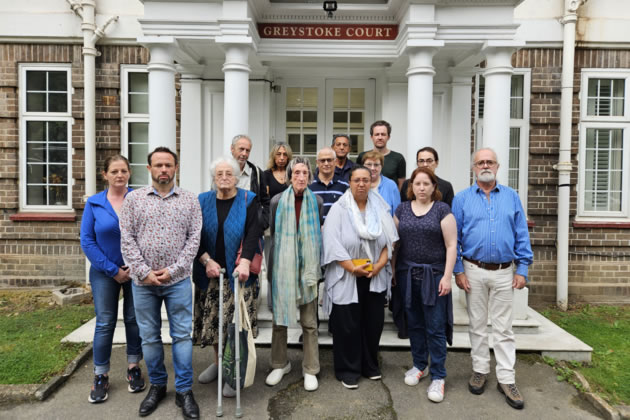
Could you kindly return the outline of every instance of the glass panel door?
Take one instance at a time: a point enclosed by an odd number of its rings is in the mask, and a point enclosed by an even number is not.
[[[369,126],[374,120],[374,80],[348,80],[328,79],[326,83],[326,139],[326,145],[330,145],[333,134],[345,134],[349,136],[352,143],[350,157],[354,161],[359,153],[365,150],[365,143],[369,136]],[[372,146],[368,143],[368,149]]]

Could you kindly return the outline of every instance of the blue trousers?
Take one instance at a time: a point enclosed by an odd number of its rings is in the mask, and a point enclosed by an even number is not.
[[[120,291],[123,290],[123,314],[127,346],[127,363],[138,363],[142,358],[142,352],[140,335],[135,313],[131,281],[122,284],[91,266],[89,276],[93,296],[96,318],[96,324],[93,343],[93,355],[94,371],[96,375],[109,373],[110,367],[110,362],[114,332],[117,322]]]
[[[411,283],[411,291],[406,290],[406,282],[402,281],[398,283],[401,288],[402,295],[406,297],[406,293],[411,293],[411,307],[406,309],[408,329],[412,355],[413,365],[420,370],[424,370],[428,364],[429,355],[431,359],[430,371],[432,379],[442,379],[446,377],[445,365],[447,353],[446,331],[447,327],[447,310],[448,296],[437,297],[435,306],[424,306],[422,299],[422,278],[421,273],[413,273]],[[407,272],[398,272],[397,278],[403,278]],[[439,282],[442,277],[436,276],[435,281]],[[422,269],[414,269],[414,271]]]
[[[182,393],[191,389],[193,381],[192,356],[192,289],[190,277],[168,286],[137,286],[134,282],[133,291],[136,307],[136,316],[142,340],[142,347],[151,385],[167,385],[168,375],[164,363],[164,352],[161,334],[161,308],[163,301],[167,312],[172,343],[172,355],[175,374],[175,385],[176,391]]]

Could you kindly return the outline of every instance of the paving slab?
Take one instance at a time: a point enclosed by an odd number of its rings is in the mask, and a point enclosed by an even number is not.
[[[243,419],[342,419],[347,420],[392,419],[433,419],[437,418],[460,419],[493,418],[536,419],[596,419],[601,417],[567,382],[558,382],[554,370],[545,364],[536,361],[536,357],[519,358],[517,365],[517,383],[526,400],[525,410],[520,411],[510,408],[496,389],[496,380],[491,378],[485,393],[480,396],[470,394],[466,386],[471,367],[469,353],[461,351],[449,351],[447,362],[446,400],[439,404],[431,403],[426,396],[428,377],[415,387],[406,386],[403,381],[404,372],[410,367],[411,357],[408,350],[385,350],[380,353],[383,378],[380,382],[361,379],[358,390],[347,390],[334,378],[331,348],[320,348],[321,372],[319,376],[320,388],[314,392],[306,392],[302,387],[301,348],[290,347],[288,354],[294,368],[277,387],[269,387],[264,384],[265,375],[270,371],[269,347],[258,347],[257,375],[254,385],[242,392]],[[77,370],[64,385],[45,401],[0,407],[0,419],[58,419],[63,420],[86,419],[124,419],[137,418],[138,405],[147,393],[129,394],[125,380],[126,358],[124,345],[113,348],[109,398],[104,404],[92,405],[87,400],[93,376],[90,359]],[[169,376],[168,395],[149,419],[182,419],[181,410],[176,407],[170,346],[166,346],[165,358]],[[198,384],[195,378],[193,390],[200,406],[202,418],[214,418],[216,411],[216,382],[208,385]],[[196,375],[209,365],[212,355],[210,349],[194,346],[193,369]],[[234,399],[224,399],[223,418],[234,419],[235,405]]]

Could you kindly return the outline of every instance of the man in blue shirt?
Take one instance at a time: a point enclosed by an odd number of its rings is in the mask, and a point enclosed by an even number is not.
[[[332,148],[334,150],[336,157],[336,164],[334,168],[334,173],[342,180],[347,183],[349,182],[349,177],[351,169],[356,165],[349,159],[349,155],[352,145],[351,139],[348,135],[342,134],[337,134],[333,135]]]
[[[323,217],[326,218],[327,214],[331,207],[344,193],[349,187],[348,183],[342,180],[339,176],[335,174],[336,160],[336,156],[334,150],[329,147],[324,147],[317,153],[317,168],[314,179],[309,187],[314,194],[318,195],[322,198],[324,203],[323,208]]]
[[[505,396],[507,403],[514,408],[523,409],[524,401],[515,383],[515,341],[512,329],[512,310],[514,289],[521,289],[526,285],[528,268],[534,260],[530,242],[526,217],[518,195],[513,189],[497,183],[496,176],[499,165],[496,154],[493,150],[485,148],[477,151],[473,157],[473,168],[477,183],[455,195],[452,209],[457,222],[458,236],[458,254],[454,270],[458,287],[466,292],[473,373],[469,382],[469,392],[479,395],[483,393],[490,368],[490,359],[487,328],[488,314],[491,320],[496,363],[497,387]]]

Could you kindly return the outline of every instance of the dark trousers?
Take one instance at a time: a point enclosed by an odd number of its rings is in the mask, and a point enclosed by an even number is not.
[[[389,308],[392,313],[393,319],[398,331],[399,338],[408,338],[408,328],[407,315],[405,310],[402,289],[400,283],[395,286],[391,288],[391,296],[389,304]]]
[[[357,278],[358,303],[354,303],[346,305],[333,305],[329,321],[331,330],[333,334],[333,350],[335,375],[338,380],[351,381],[356,382],[361,375],[368,377],[380,375],[380,370],[378,364],[378,352],[380,339],[384,324],[384,310],[385,292],[375,293],[369,291],[370,279],[366,278]]]

